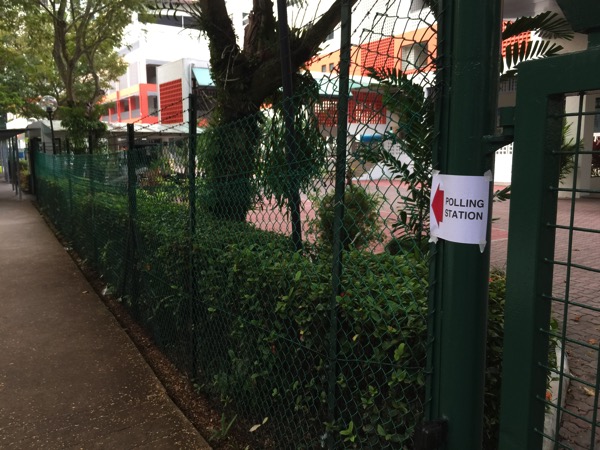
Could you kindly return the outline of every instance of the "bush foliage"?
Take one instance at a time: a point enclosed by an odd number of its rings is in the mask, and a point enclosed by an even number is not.
[[[213,220],[207,215],[198,216],[196,235],[189,237],[187,207],[182,201],[166,201],[159,190],[137,190],[137,213],[135,231],[129,226],[127,198],[123,192],[96,192],[93,196],[81,186],[45,179],[41,187],[57,201],[47,203],[47,208],[69,208],[78,221],[63,222],[63,233],[78,243],[75,248],[91,262],[96,257],[97,268],[138,319],[151,331],[157,344],[203,389],[234,409],[241,417],[259,424],[268,417],[260,432],[270,434],[274,448],[316,448],[325,440],[324,430],[334,435],[337,448],[411,448],[414,431],[424,416],[427,342],[427,261],[417,253],[370,253],[347,245],[343,258],[342,292],[335,299],[336,333],[331,335],[331,256],[296,253],[287,237],[255,228],[247,223]],[[503,274],[493,274],[491,283],[486,406],[486,448],[491,448],[497,434],[504,288]],[[327,412],[333,397],[337,420],[331,423]],[[138,246],[133,256],[129,243],[135,238]],[[93,233],[94,229],[111,229],[111,233]],[[92,244],[101,250],[95,257]],[[331,375],[335,389],[331,398]],[[95,217],[94,227],[86,218]]]

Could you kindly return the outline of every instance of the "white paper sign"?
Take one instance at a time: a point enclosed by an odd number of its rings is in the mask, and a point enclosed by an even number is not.
[[[432,242],[437,242],[438,237],[451,242],[479,245],[482,253],[485,249],[489,206],[489,198],[492,175],[490,171],[486,172],[483,176],[473,176],[441,175],[438,170],[433,172],[432,189],[430,203],[430,233]]]

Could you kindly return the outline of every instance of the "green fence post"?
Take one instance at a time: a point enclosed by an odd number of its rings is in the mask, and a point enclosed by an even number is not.
[[[96,190],[94,176],[95,178],[95,174],[94,155],[90,153],[84,155],[88,162],[87,166],[88,170],[88,174],[90,182],[91,208],[92,218],[91,216],[92,241],[93,261],[95,269],[99,269],[98,259],[98,245],[97,240],[96,217],[96,200],[95,196]]]
[[[12,146],[13,156],[13,174],[15,195],[18,195],[20,200],[22,197],[20,182],[20,171],[19,162],[18,147],[18,143],[16,137],[11,137],[10,142]]]
[[[188,159],[189,205],[189,237],[190,241],[189,250],[189,276],[190,326],[190,335],[192,350],[192,378],[196,377],[197,373],[197,367],[196,363],[197,351],[195,331],[196,327],[196,298],[197,294],[195,274],[194,249],[194,241],[196,229],[196,165],[197,143],[197,97],[192,93],[189,97],[189,142]]]
[[[189,131],[188,170],[189,192],[189,221],[190,235],[193,236],[196,229],[196,164],[197,142],[197,121],[196,96],[192,94],[189,97]]]
[[[69,212],[70,234],[69,238],[72,242],[75,237],[75,219],[73,211],[73,186],[72,182],[73,172],[73,164],[70,163],[68,170],[68,183],[69,205]],[[73,155],[67,153],[67,158],[72,161]]]
[[[290,175],[287,195],[289,204],[290,218],[292,229],[292,241],[296,250],[302,250],[302,236],[300,206],[301,202],[297,179],[296,169],[298,164],[297,151],[297,144],[295,132],[294,121],[295,110],[294,106],[289,31],[287,16],[287,6],[285,0],[277,0],[279,41],[280,47],[282,77],[283,99],[283,105],[285,128],[285,139],[287,168]]]
[[[134,126],[133,124],[127,124],[128,147],[127,152],[128,196],[129,214],[129,238],[127,243],[126,274],[130,272],[131,278],[131,292],[132,304],[135,312],[138,312],[137,298],[138,294],[138,283],[137,260],[138,256],[137,239],[137,199],[136,195],[137,181],[135,169],[136,163],[136,156]]]
[[[489,244],[482,253],[477,245],[457,243],[439,240],[433,262],[436,278],[433,290],[436,324],[433,335],[432,366],[433,371],[430,381],[431,402],[428,412],[428,420],[441,419],[447,422],[446,447],[450,450],[481,449],[483,432],[484,383],[489,264]],[[441,2],[439,29],[438,104],[437,118],[438,146],[434,167],[443,174],[469,176],[480,176],[493,167],[493,158],[488,156],[484,136],[493,134],[495,129],[500,38],[500,2],[489,0],[451,0]],[[490,223],[488,218],[486,239],[489,243]]]
[[[338,131],[336,143],[336,173],[334,198],[335,202],[333,232],[332,290],[329,308],[330,327],[329,332],[328,377],[328,422],[333,427],[336,419],[336,407],[337,357],[338,348],[337,343],[338,322],[337,299],[341,292],[341,278],[343,269],[342,258],[343,246],[341,240],[344,212],[344,196],[345,190],[347,131],[350,59],[351,41],[351,17],[350,0],[341,0],[341,34],[339,96],[337,113],[338,117]],[[327,444],[329,449],[335,448],[336,441],[333,428],[327,433]]]
[[[28,144],[28,148],[30,161],[31,178],[31,182],[32,194],[37,196],[38,194],[37,164],[36,156],[39,151],[39,141],[30,139]]]

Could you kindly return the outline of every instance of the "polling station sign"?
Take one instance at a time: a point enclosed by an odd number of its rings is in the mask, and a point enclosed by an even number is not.
[[[430,203],[430,233],[432,242],[437,242],[438,237],[451,242],[479,245],[482,253],[485,247],[489,207],[489,199],[492,177],[490,170],[482,176],[441,175],[438,171],[434,171],[432,182],[432,189]]]

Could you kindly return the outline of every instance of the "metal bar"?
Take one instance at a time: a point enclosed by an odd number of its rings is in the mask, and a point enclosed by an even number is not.
[[[189,198],[189,221],[190,235],[194,236],[196,229],[196,192],[195,188],[196,180],[196,164],[197,142],[197,112],[196,105],[197,99],[195,95],[191,94],[189,97],[189,140],[188,163]]]
[[[97,234],[96,207],[96,200],[95,195],[96,191],[95,184],[95,172],[94,155],[89,153],[81,155],[81,157],[85,157],[88,161],[89,175],[90,185],[91,203],[92,201],[91,208],[92,215],[91,222],[92,236],[93,258],[94,267],[98,268],[99,254]],[[62,155],[58,156],[62,159]]]
[[[562,413],[568,414],[570,416],[578,419],[588,424],[593,425],[593,423],[587,418],[581,415],[577,414],[570,410],[565,408],[561,407],[557,409]],[[575,378],[571,378],[570,376],[570,379],[574,381],[579,381]],[[589,448],[591,449],[595,448],[593,446]]]
[[[482,254],[478,246],[441,241],[435,245],[439,248],[434,262],[437,275],[436,283],[433,287],[435,312],[440,317],[434,335],[432,387],[432,402],[429,415],[430,419],[445,419],[448,423],[446,450],[480,449],[482,444],[487,310],[487,296],[489,272],[489,245]],[[448,0],[440,14],[440,63],[444,70],[438,74],[440,105],[438,125],[439,140],[435,167],[443,174],[481,176],[493,167],[493,157],[486,157],[487,150],[483,137],[494,134],[495,129],[500,39],[500,2],[473,0]],[[487,228],[488,243],[491,226],[491,213]],[[478,36],[477,42],[473,42],[473,36]],[[491,208],[491,188],[489,202]]]
[[[18,142],[16,137],[11,137],[11,143],[13,148],[14,156],[14,168],[15,190],[15,195],[18,195],[20,201],[22,198],[22,191],[20,181],[20,169],[18,149]]]
[[[128,189],[129,221],[129,237],[127,247],[127,254],[126,271],[131,274],[131,293],[133,309],[137,312],[138,306],[137,302],[138,290],[137,256],[138,251],[137,244],[137,199],[136,195],[137,183],[135,168],[136,161],[135,136],[133,124],[127,124],[127,132],[128,142],[127,159]]]
[[[590,311],[599,312],[600,312],[600,308],[595,307],[577,302],[569,301],[570,304],[574,306],[582,307]],[[563,303],[567,300],[559,298],[550,296],[546,296],[542,295],[542,298],[548,299],[559,303]]]
[[[563,449],[572,450],[573,450],[572,447],[567,446],[558,442],[554,442],[553,450]],[[538,430],[536,430],[537,433],[544,438],[545,438],[551,441],[553,439],[554,439],[552,436],[548,435],[542,431]]]
[[[196,309],[197,293],[195,273],[194,240],[196,233],[196,165],[197,143],[197,96],[192,93],[189,97],[189,138],[188,161],[188,172],[189,192],[188,196],[189,208],[189,237],[190,241],[189,250],[189,285],[190,317],[191,322],[190,327],[190,335],[192,351],[192,379],[197,376],[197,370],[196,359],[198,354],[197,350],[196,329]]]
[[[596,112],[588,112],[580,111],[582,112],[577,112],[567,113],[556,115],[556,117],[566,118],[567,117],[577,117],[592,116],[596,116],[600,114],[600,113]]]
[[[577,189],[563,188],[549,187],[550,190],[558,192],[571,192],[580,193],[599,194],[600,190],[596,189]]]
[[[72,164],[68,164],[70,168],[67,175],[68,177],[68,183],[69,205],[69,211],[70,221],[69,219],[70,227],[70,239],[73,240],[75,236],[75,218],[73,212],[73,196],[74,198],[73,189],[73,185],[72,181],[73,175]],[[67,158],[72,159],[74,155],[67,153],[66,156]]]
[[[278,24],[282,78],[283,98],[283,108],[285,128],[286,162],[287,161],[289,177],[288,182],[288,199],[292,231],[292,241],[296,250],[302,250],[302,235],[300,209],[301,200],[297,181],[296,168],[298,164],[297,151],[297,145],[294,122],[295,110],[294,105],[290,47],[286,0],[277,0],[278,20]]]
[[[552,152],[553,156],[554,154],[567,155],[577,155],[575,154],[582,155],[593,155],[598,154],[598,150],[587,150],[589,151],[583,150],[576,150],[574,151],[558,151]]]
[[[600,234],[600,230],[596,229],[592,229],[580,227],[576,227],[574,226],[571,228],[567,227],[569,226],[559,225],[548,225],[556,229],[561,229],[565,230],[572,229],[572,230],[577,231],[588,233],[596,234]]]
[[[514,450],[528,448],[541,448],[543,437],[534,430],[543,430],[545,403],[535,399],[544,398],[546,385],[548,350],[548,336],[538,330],[549,328],[551,303],[539,301],[541,296],[552,291],[553,266],[546,261],[553,257],[555,236],[555,230],[549,226],[532,227],[530,223],[556,223],[556,192],[547,187],[558,184],[558,158],[550,158],[547,153],[561,146],[562,118],[551,118],[564,110],[564,95],[545,95],[537,91],[540,73],[524,65],[519,69],[520,89],[517,100],[513,173],[513,194],[511,198],[511,223],[509,232],[507,276],[507,296],[505,310],[505,331],[500,441],[500,450]]]
[[[558,261],[549,259],[545,261],[556,265],[558,265],[568,267],[573,267],[590,272],[600,273],[600,269],[593,268],[588,266],[566,262]]]
[[[338,316],[337,299],[341,292],[341,278],[343,269],[342,258],[343,246],[341,240],[343,223],[347,144],[347,129],[350,61],[351,43],[351,15],[350,0],[341,0],[341,36],[340,57],[339,98],[337,107],[338,121],[338,131],[336,143],[336,174],[334,198],[333,247],[332,278],[332,290],[329,305],[329,317],[330,321],[328,361],[328,393],[327,397],[328,409],[328,420],[331,425],[335,425],[336,415],[337,345]],[[327,433],[327,444],[329,449],[334,449],[337,445],[332,431]]]

